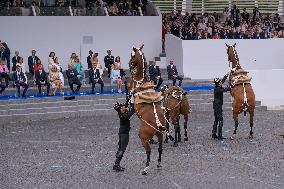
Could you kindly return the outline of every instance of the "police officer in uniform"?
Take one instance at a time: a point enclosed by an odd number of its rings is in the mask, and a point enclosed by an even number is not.
[[[118,172],[123,171],[126,169],[122,167],[121,168],[120,163],[121,161],[124,153],[127,147],[129,140],[129,132],[131,127],[130,126],[130,120],[131,116],[135,113],[134,104],[130,104],[129,110],[128,108],[127,110],[128,104],[126,103],[127,104],[122,104],[116,103],[114,107],[114,108],[118,113],[118,115],[120,119],[119,138],[118,146],[119,146],[116,156],[115,165],[113,166],[113,170]]]
[[[105,68],[109,69],[108,70],[108,76],[110,79],[111,67],[114,63],[114,56],[111,55],[111,50],[107,50],[108,56],[107,54],[104,58]]]
[[[223,111],[222,107],[223,103],[223,92],[231,91],[230,90],[230,88],[224,88],[223,89],[222,84],[224,80],[223,78],[222,82],[219,78],[215,78],[214,81],[215,85],[214,92],[214,98],[213,105],[215,121],[214,121],[212,133],[212,138],[215,139],[221,140],[226,139],[226,138],[222,136],[223,118]],[[217,132],[218,129],[218,135],[216,134]]]

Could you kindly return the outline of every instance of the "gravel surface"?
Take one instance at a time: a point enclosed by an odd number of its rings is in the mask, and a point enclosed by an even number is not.
[[[116,173],[111,170],[114,161],[118,138],[117,134],[119,121],[115,113],[111,116],[99,116],[77,119],[73,118],[56,120],[2,125],[0,129],[0,188],[7,189],[21,188],[25,189],[70,188],[90,188],[101,189],[123,188],[190,189],[207,188],[226,189],[230,188],[239,189],[261,189],[265,188],[284,189],[284,139],[279,134],[284,124],[284,111],[262,111],[256,112],[254,133],[256,138],[249,140],[249,126],[248,117],[240,116],[240,123],[236,139],[235,141],[226,140],[222,142],[214,140],[210,138],[213,120],[213,112],[191,112],[189,124],[189,141],[180,143],[178,147],[173,147],[171,143],[164,145],[161,170],[156,168],[158,155],[157,145],[152,145],[152,157],[150,173],[146,177],[140,174],[145,165],[146,155],[138,137],[138,124],[136,116],[132,121],[133,126],[131,130],[130,142],[121,164],[126,167],[126,171],[122,173]],[[233,123],[230,112],[224,112],[224,135],[228,137],[233,131]]]

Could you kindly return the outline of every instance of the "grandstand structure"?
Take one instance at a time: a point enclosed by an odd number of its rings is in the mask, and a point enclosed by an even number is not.
[[[200,14],[206,13],[204,12],[211,13],[215,12],[218,13],[222,13],[225,7],[231,8],[233,4],[236,4],[239,9],[241,10],[244,8],[246,8],[248,12],[252,12],[254,8],[254,7],[258,7],[261,13],[278,13],[282,16],[284,16],[284,12],[283,7],[284,5],[282,0],[152,0],[160,9],[162,13],[168,13],[174,10],[175,11],[181,11],[183,15],[186,12]]]

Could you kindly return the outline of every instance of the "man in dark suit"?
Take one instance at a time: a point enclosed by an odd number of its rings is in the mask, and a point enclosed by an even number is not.
[[[36,51],[34,50],[32,50],[32,56],[29,56],[28,59],[28,63],[29,71],[33,76],[34,74],[34,66],[37,62],[39,58],[36,56]]]
[[[172,64],[174,64],[174,63],[172,59],[170,62],[170,65],[167,66],[168,79],[173,81],[173,86],[175,86],[176,82],[176,80],[179,80],[179,84],[178,86],[180,87],[182,83],[183,78],[180,76],[178,76],[178,72],[176,66]]]
[[[21,58],[19,55],[19,51],[16,50],[15,53],[15,55],[12,59],[12,71],[16,71],[16,64],[19,63],[19,62]]]
[[[82,84],[81,83],[77,76],[78,74],[78,72],[74,69],[73,68],[72,64],[68,64],[68,70],[66,70],[66,74],[68,79],[68,81],[70,88],[73,93],[78,93],[80,89]],[[74,92],[73,85],[76,84],[77,86],[77,88]]]
[[[245,39],[246,37],[246,36],[242,30],[240,32],[236,32],[235,35],[235,39]]]
[[[0,39],[0,43],[1,53],[2,51],[1,56],[2,60],[6,60],[7,66],[10,71],[10,50],[6,43],[1,41]]]
[[[38,65],[38,69],[35,73],[35,77],[36,83],[38,86],[39,95],[42,95],[41,91],[41,87],[43,86],[47,86],[47,96],[49,96],[50,86],[50,82],[49,84],[48,78],[46,73],[43,69],[43,68],[42,64],[40,64]]]
[[[162,80],[160,71],[159,66],[156,66],[156,62],[154,59],[152,65],[149,66],[149,70],[150,80],[154,82],[154,85],[157,85],[155,89],[155,91],[156,89],[157,91],[163,82],[163,78]]]
[[[89,54],[89,56],[87,58],[88,69],[91,69],[92,68],[92,64],[93,62],[92,61],[93,53],[90,49]]]
[[[26,76],[21,70],[21,65],[18,63],[16,66],[16,70],[13,74],[13,79],[15,83],[15,85],[18,91],[19,96],[21,96],[20,91],[20,87],[21,85],[24,89],[22,96],[22,97],[26,97],[26,92],[28,88],[29,87],[27,83],[26,84],[27,80]]]
[[[264,37],[263,33],[262,33],[258,30],[253,34],[253,38],[256,39],[264,39]]]
[[[92,94],[96,93],[95,92],[95,87],[96,83],[99,83],[101,86],[101,92],[102,94],[104,90],[103,87],[104,89],[104,84],[102,79],[101,78],[100,73],[98,68],[97,70],[97,63],[93,63],[93,68],[89,70],[89,78],[90,82],[92,85]]]
[[[108,70],[108,76],[110,79],[111,67],[114,63],[114,56],[111,55],[111,50],[107,50],[108,55],[104,57],[105,68],[109,69]]]

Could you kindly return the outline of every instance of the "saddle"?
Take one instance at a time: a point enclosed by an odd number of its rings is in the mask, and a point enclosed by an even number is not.
[[[168,88],[168,89],[164,91],[164,96],[167,97],[168,95],[172,95],[174,97],[178,96],[177,95],[177,94],[184,93],[183,89],[182,88],[177,86],[172,86],[174,87]]]
[[[231,73],[230,84],[233,86],[238,85],[243,83],[250,84],[252,77],[248,76],[247,73],[250,73],[242,69],[239,69]]]
[[[135,93],[134,97],[135,97],[134,103],[136,104],[147,103],[154,103],[159,102],[163,99],[162,94],[161,92],[155,92],[155,90],[153,89],[155,86],[156,85],[151,85],[143,86],[144,85],[140,86],[139,87],[140,92]]]

